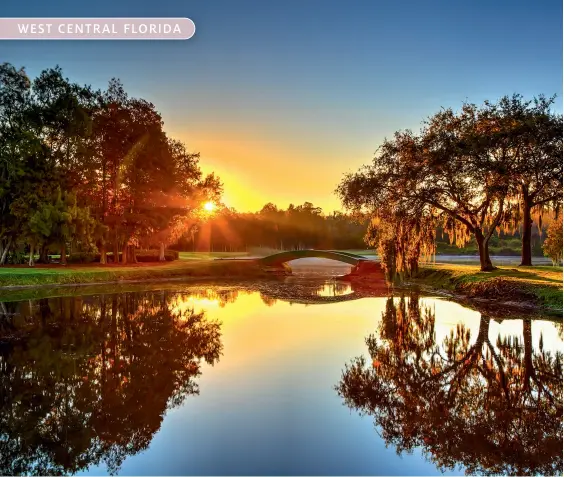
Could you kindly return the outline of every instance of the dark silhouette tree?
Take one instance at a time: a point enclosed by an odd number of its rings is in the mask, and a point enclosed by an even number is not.
[[[537,215],[539,229],[541,228],[543,212],[558,213],[561,207],[562,199],[563,164],[562,160],[563,148],[563,128],[562,115],[554,113],[551,109],[556,97],[548,98],[541,96],[531,101],[526,101],[518,94],[511,97],[505,97],[494,107],[498,110],[492,112],[502,120],[511,123],[506,128],[510,129],[511,149],[506,157],[509,163],[508,171],[512,186],[512,198],[517,204],[518,216],[521,220],[522,243],[521,266],[532,266],[532,246],[531,239],[533,220],[533,213]]]

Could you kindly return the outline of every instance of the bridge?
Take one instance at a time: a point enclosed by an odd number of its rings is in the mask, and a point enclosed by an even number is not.
[[[369,261],[364,257],[358,255],[346,252],[327,250],[313,250],[300,250],[281,252],[259,259],[259,261],[262,265],[269,266],[278,266],[293,260],[305,258],[321,258],[339,261],[355,266],[362,262]]]
[[[380,263],[373,260],[369,260],[362,256],[347,252],[328,250],[313,250],[300,250],[281,252],[256,260],[263,266],[275,272],[286,269],[285,273],[291,273],[286,263],[295,260],[305,258],[320,258],[339,261],[353,266],[350,273],[342,278],[370,277],[384,279],[384,273]]]

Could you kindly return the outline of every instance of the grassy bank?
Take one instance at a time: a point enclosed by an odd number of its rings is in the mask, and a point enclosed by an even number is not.
[[[521,268],[509,267],[500,267],[496,270],[491,272],[481,272],[477,266],[469,265],[460,265],[442,264],[440,265],[426,265],[421,268],[417,276],[409,281],[436,289],[446,290],[473,298],[483,298],[497,301],[527,303],[551,310],[562,310],[563,304],[562,267],[526,267]]]
[[[250,277],[257,278],[271,276],[269,272],[265,271],[257,262],[251,260],[247,261],[209,260],[181,260],[173,262],[157,263],[140,263],[133,265],[102,265],[98,264],[59,266],[44,266],[38,265],[31,268],[25,266],[17,267],[0,267],[0,287],[59,285],[147,280],[185,277],[190,278]]]
[[[247,252],[179,252],[179,260],[212,260],[218,258],[243,258],[249,255]]]

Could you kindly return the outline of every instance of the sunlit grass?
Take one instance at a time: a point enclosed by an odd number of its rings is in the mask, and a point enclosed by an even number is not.
[[[188,277],[214,278],[231,277],[259,277],[268,276],[257,262],[250,260],[244,263],[218,260],[180,260],[163,264],[157,263],[147,263],[132,265],[105,266],[97,264],[91,265],[44,268],[39,266],[33,267],[0,267],[0,287],[34,286],[51,285],[68,285],[77,284],[149,280]]]
[[[179,260],[212,260],[216,258],[235,258],[248,256],[248,252],[179,252]]]
[[[486,290],[490,283],[492,288],[499,287],[500,281],[511,287],[516,291],[535,296],[539,304],[552,308],[562,309],[563,303],[563,267],[544,266],[524,267],[502,266],[491,272],[481,272],[479,266],[459,264],[436,264],[423,266],[414,281],[434,288],[451,290],[470,294]],[[499,296],[500,300],[507,299],[511,301],[511,297]]]

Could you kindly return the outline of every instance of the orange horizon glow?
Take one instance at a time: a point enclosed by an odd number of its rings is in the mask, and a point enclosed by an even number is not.
[[[194,126],[189,133],[181,128],[171,133],[190,146],[191,150],[200,152],[201,169],[204,174],[216,173],[223,184],[222,202],[242,213],[260,211],[265,204],[272,203],[285,211],[290,204],[300,205],[308,201],[321,208],[328,215],[335,210],[343,211],[342,205],[334,190],[347,170],[357,168],[370,160],[374,141],[364,141],[351,147],[337,144],[332,140],[320,146],[312,143],[311,135],[291,134],[283,143],[274,133],[254,124],[239,124],[234,131],[219,126],[212,132],[202,127]]]

